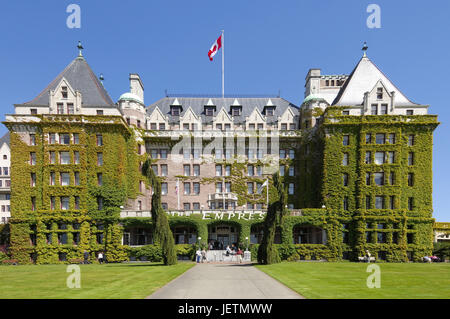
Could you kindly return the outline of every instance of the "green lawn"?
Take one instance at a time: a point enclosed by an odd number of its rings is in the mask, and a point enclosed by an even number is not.
[[[381,277],[381,288],[366,288],[367,277],[373,273],[366,272],[368,263],[360,263],[302,262],[284,262],[279,264],[267,265],[257,265],[258,268],[307,298],[339,298],[343,299],[356,298],[367,299],[384,298],[388,299],[403,298],[407,299],[416,298],[450,298],[450,263],[433,263],[429,264],[411,263],[384,263],[376,264],[380,267]]]
[[[0,266],[0,299],[7,299],[40,298],[44,299],[71,298],[79,299],[84,298],[92,298],[105,299],[109,298],[130,299],[142,299],[149,295],[196,264],[189,262],[181,262],[173,266],[164,266],[159,263],[139,263],[92,265],[80,265],[81,271],[81,289],[67,288],[66,281],[70,273],[66,273],[67,265],[31,265],[9,266]]]

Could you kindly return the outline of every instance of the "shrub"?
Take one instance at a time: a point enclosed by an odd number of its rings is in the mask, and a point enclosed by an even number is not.
[[[5,253],[0,251],[0,262],[4,262],[3,261],[8,259],[7,253],[6,255]]]
[[[437,242],[439,243],[434,243],[433,251],[433,255],[435,255],[442,259],[443,260],[446,258],[450,258],[450,242]]]
[[[194,260],[195,250],[196,252],[195,245],[185,244],[177,244],[179,245],[175,245],[176,253],[177,256],[185,256],[192,260]]]
[[[136,259],[149,261],[154,262],[158,262],[162,261],[162,250],[160,246],[158,245],[146,245],[146,246],[131,248],[130,251],[130,257],[135,257]]]
[[[277,245],[278,247],[278,252],[281,260],[289,260],[289,258],[295,254],[298,255],[296,251],[296,248],[294,244],[285,244],[281,245]],[[300,259],[300,257],[297,258]]]
[[[76,258],[72,258],[68,260],[70,264],[82,264],[84,261],[84,259]]]

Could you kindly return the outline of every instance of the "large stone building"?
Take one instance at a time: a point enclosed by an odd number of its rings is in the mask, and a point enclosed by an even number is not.
[[[289,214],[277,229],[276,242],[288,248],[282,257],[292,259],[356,259],[368,250],[380,260],[395,261],[418,260],[431,252],[433,235],[431,162],[433,130],[438,124],[436,115],[427,115],[428,106],[411,102],[375,65],[365,54],[349,75],[322,75],[320,69],[312,69],[307,73],[304,99],[300,107],[277,96],[258,97],[166,96],[148,106],[144,105],[144,86],[138,74],[130,74],[130,90],[114,103],[81,54],[31,102],[15,105],[15,114],[6,116],[5,124],[11,133],[12,172],[11,217],[11,253],[22,262],[63,262],[80,257],[85,249],[93,254],[104,250],[109,261],[127,260],[130,246],[152,245],[151,213],[151,191],[141,173],[141,166],[147,157],[152,158],[152,169],[161,179],[163,207],[170,216],[169,220],[177,244],[212,243],[216,249],[234,243],[245,246],[259,243],[262,236],[262,222],[268,204],[279,197],[272,183],[272,173],[279,171],[286,186]]]

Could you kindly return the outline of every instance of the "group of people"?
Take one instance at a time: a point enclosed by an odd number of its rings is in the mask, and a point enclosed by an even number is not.
[[[244,254],[242,250],[238,247],[233,244],[232,245],[231,249],[229,245],[228,247],[227,245],[225,255],[228,256],[233,255],[237,255],[239,259],[239,262],[242,263],[243,259],[243,254]]]
[[[198,263],[202,262],[201,263],[205,262],[207,258],[206,257],[206,250],[204,248],[201,250],[200,251],[200,247],[196,252],[196,259],[197,263]]]
[[[225,251],[224,255],[227,256],[234,255],[238,256],[240,264],[241,262],[242,264],[244,252],[238,247],[234,244],[232,244],[232,246],[227,245]],[[207,262],[206,251],[203,247],[203,249],[198,248],[196,252],[196,262],[199,263]],[[208,247],[210,250],[214,250],[212,242],[210,243]]]
[[[104,256],[102,251],[100,251],[97,256],[97,259],[100,264],[103,264],[105,261]],[[88,253],[85,249],[83,256],[84,257],[83,264],[89,264],[89,251]]]
[[[424,256],[423,259],[424,262],[429,262],[427,263],[436,262],[440,262],[440,258],[436,256]]]

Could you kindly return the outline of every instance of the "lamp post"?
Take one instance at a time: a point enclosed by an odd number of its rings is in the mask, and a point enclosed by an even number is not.
[[[200,241],[201,241],[201,237],[198,237],[198,244],[199,250],[201,248]]]
[[[246,251],[248,251],[248,244],[249,246],[248,239],[250,238],[246,237],[245,236],[246,242]]]

